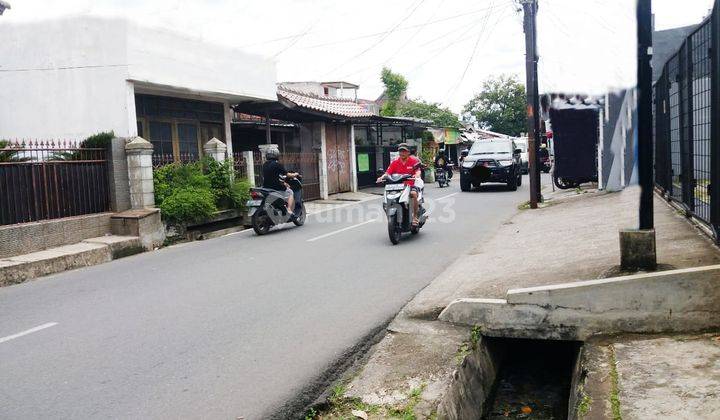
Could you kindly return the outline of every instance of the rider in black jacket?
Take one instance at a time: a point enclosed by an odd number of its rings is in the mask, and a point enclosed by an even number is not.
[[[439,150],[436,156],[434,161],[434,165],[436,169],[443,168],[447,173],[448,179],[451,179],[453,174],[449,160],[445,156],[444,150]]]

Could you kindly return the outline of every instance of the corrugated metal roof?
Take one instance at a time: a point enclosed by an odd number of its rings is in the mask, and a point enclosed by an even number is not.
[[[277,92],[278,98],[291,102],[299,107],[334,115],[349,118],[372,117],[374,114],[361,105],[351,100],[342,98],[322,97],[309,93],[291,89],[286,86],[279,86]]]

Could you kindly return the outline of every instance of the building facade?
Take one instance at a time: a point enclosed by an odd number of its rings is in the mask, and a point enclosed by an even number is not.
[[[0,138],[81,139],[100,131],[112,131],[119,137],[143,136],[153,144],[156,157],[163,160],[194,159],[202,155],[202,145],[214,136],[226,143],[231,154],[231,106],[246,101],[275,101],[275,66],[273,62],[235,49],[211,44],[167,30],[142,27],[126,20],[91,17],[73,17],[49,21],[0,25],[0,55],[3,59],[0,75]]]

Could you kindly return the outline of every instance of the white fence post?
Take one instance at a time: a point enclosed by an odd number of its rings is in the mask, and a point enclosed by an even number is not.
[[[246,168],[246,175],[249,182],[252,187],[255,187],[254,159],[253,151],[243,151],[242,153]]]
[[[153,208],[155,204],[154,201],[154,190],[152,160],[153,146],[151,143],[141,137],[135,137],[125,145],[127,160],[130,200],[131,209]]]

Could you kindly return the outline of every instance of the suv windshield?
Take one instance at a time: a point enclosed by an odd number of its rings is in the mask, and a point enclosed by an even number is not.
[[[512,152],[509,142],[495,142],[485,141],[479,140],[474,142],[469,152],[470,155],[497,154],[511,154]]]

